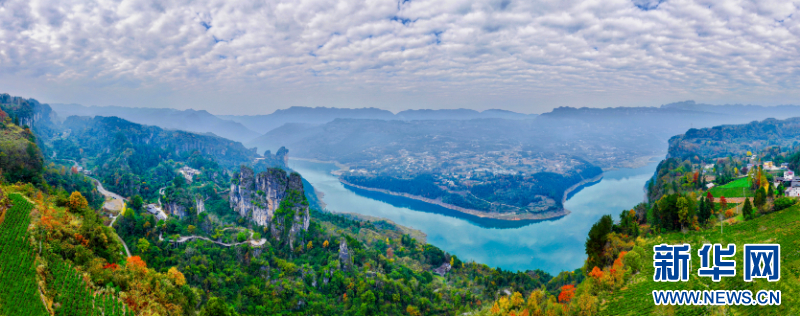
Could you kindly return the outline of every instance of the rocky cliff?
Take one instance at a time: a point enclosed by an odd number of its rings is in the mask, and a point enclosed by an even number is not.
[[[307,230],[310,223],[309,207],[304,195],[302,179],[298,173],[287,174],[283,169],[272,169],[256,174],[250,168],[242,166],[232,179],[229,200],[231,208],[242,216],[251,219],[259,225],[268,226],[273,237],[280,241],[287,237],[291,248],[300,234]]]

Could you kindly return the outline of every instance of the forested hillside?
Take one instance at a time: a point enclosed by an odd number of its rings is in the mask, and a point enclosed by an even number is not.
[[[734,244],[741,250],[745,244],[779,244],[784,248],[796,244],[799,228],[800,205],[797,197],[786,196],[785,190],[791,187],[791,181],[783,178],[785,173],[800,167],[800,150],[797,146],[796,119],[780,120],[769,119],[742,125],[728,125],[705,129],[694,129],[672,138],[669,157],[660,163],[647,188],[648,200],[621,212],[616,219],[610,215],[605,216],[592,226],[585,244],[587,259],[581,271],[587,277],[577,286],[567,285],[554,292],[538,291],[514,293],[501,297],[490,306],[485,306],[478,315],[725,315],[792,315],[800,311],[795,294],[799,288],[800,257],[795,251],[781,252],[780,283],[760,280],[745,283],[740,275],[715,282],[692,271],[688,282],[654,282],[653,247],[662,244],[690,244],[692,262],[701,262],[696,250],[709,243]],[[750,290],[754,293],[761,290],[782,290],[783,300],[779,306],[734,305],[730,306],[655,306],[652,294],[653,290]],[[743,258],[735,255],[736,267],[743,267]]]

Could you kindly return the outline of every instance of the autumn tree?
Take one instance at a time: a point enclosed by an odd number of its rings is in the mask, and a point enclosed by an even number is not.
[[[176,267],[172,267],[168,270],[167,274],[168,278],[172,280],[174,284],[178,286],[182,286],[186,284],[186,280],[184,274],[179,271]]]
[[[683,229],[684,224],[688,223],[689,219],[689,204],[686,198],[684,197],[679,197],[677,201],[677,205],[679,220],[681,224],[681,229]]]
[[[561,287],[561,291],[558,297],[558,301],[563,303],[567,303],[571,301],[575,294],[576,289],[574,285],[570,284]]]
[[[70,211],[79,212],[83,210],[88,207],[88,202],[79,191],[74,191],[70,196],[67,202],[67,205]]]
[[[726,198],[723,196],[721,196],[720,199],[720,210],[723,211],[727,210],[728,208],[728,204]]]

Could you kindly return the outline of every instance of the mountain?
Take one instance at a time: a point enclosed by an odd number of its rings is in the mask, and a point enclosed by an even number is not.
[[[525,119],[534,118],[535,114],[529,115],[503,110],[493,109],[480,112],[468,109],[449,109],[433,110],[429,109],[407,110],[394,114],[390,111],[372,108],[349,109],[345,108],[309,107],[299,107],[295,106],[288,109],[278,110],[268,115],[245,116],[221,115],[219,117],[239,122],[251,129],[263,134],[288,123],[319,125],[327,123],[337,119],[367,119],[390,120],[465,120],[487,118]]]
[[[251,162],[258,156],[254,149],[247,149],[241,143],[217,136],[177,130],[166,130],[155,126],[151,126],[134,123],[117,117],[108,117],[96,116],[92,118],[71,116],[63,123],[63,127],[70,130],[69,137],[65,140],[75,142],[77,146],[83,149],[83,155],[90,155],[97,154],[107,151],[112,147],[127,142],[138,145],[148,145],[158,147],[176,154],[187,153],[198,151],[202,154],[214,156],[221,164],[233,166]]]
[[[202,134],[209,133],[232,140],[243,142],[248,141],[262,134],[253,131],[236,122],[219,118],[203,110],[179,110],[167,108],[134,108],[114,106],[85,106],[77,104],[51,104],[52,108],[63,119],[72,116],[115,116],[138,124],[152,125],[171,130],[183,130]]]
[[[242,116],[234,115],[220,115],[219,117],[233,121],[238,122],[251,129],[262,134],[266,133],[274,129],[287,123],[322,124],[329,122],[337,118],[387,119],[393,119],[394,115],[392,112],[375,108],[361,108],[357,109],[339,108],[317,107],[313,108],[309,107],[304,107],[294,106],[287,109],[277,110],[271,114],[265,115]]]
[[[528,115],[505,110],[495,109],[486,110],[482,112],[469,109],[442,109],[438,110],[424,109],[418,110],[407,110],[399,112],[395,116],[396,119],[407,120],[466,120],[486,118],[522,119],[527,119],[536,117],[536,114]]]

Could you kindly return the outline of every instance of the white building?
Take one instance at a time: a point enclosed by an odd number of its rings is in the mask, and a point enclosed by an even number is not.
[[[785,195],[788,197],[800,197],[800,187],[792,187],[785,190]]]
[[[788,170],[784,172],[784,177],[782,177],[786,180],[793,180],[794,176],[794,172],[790,170]]]

